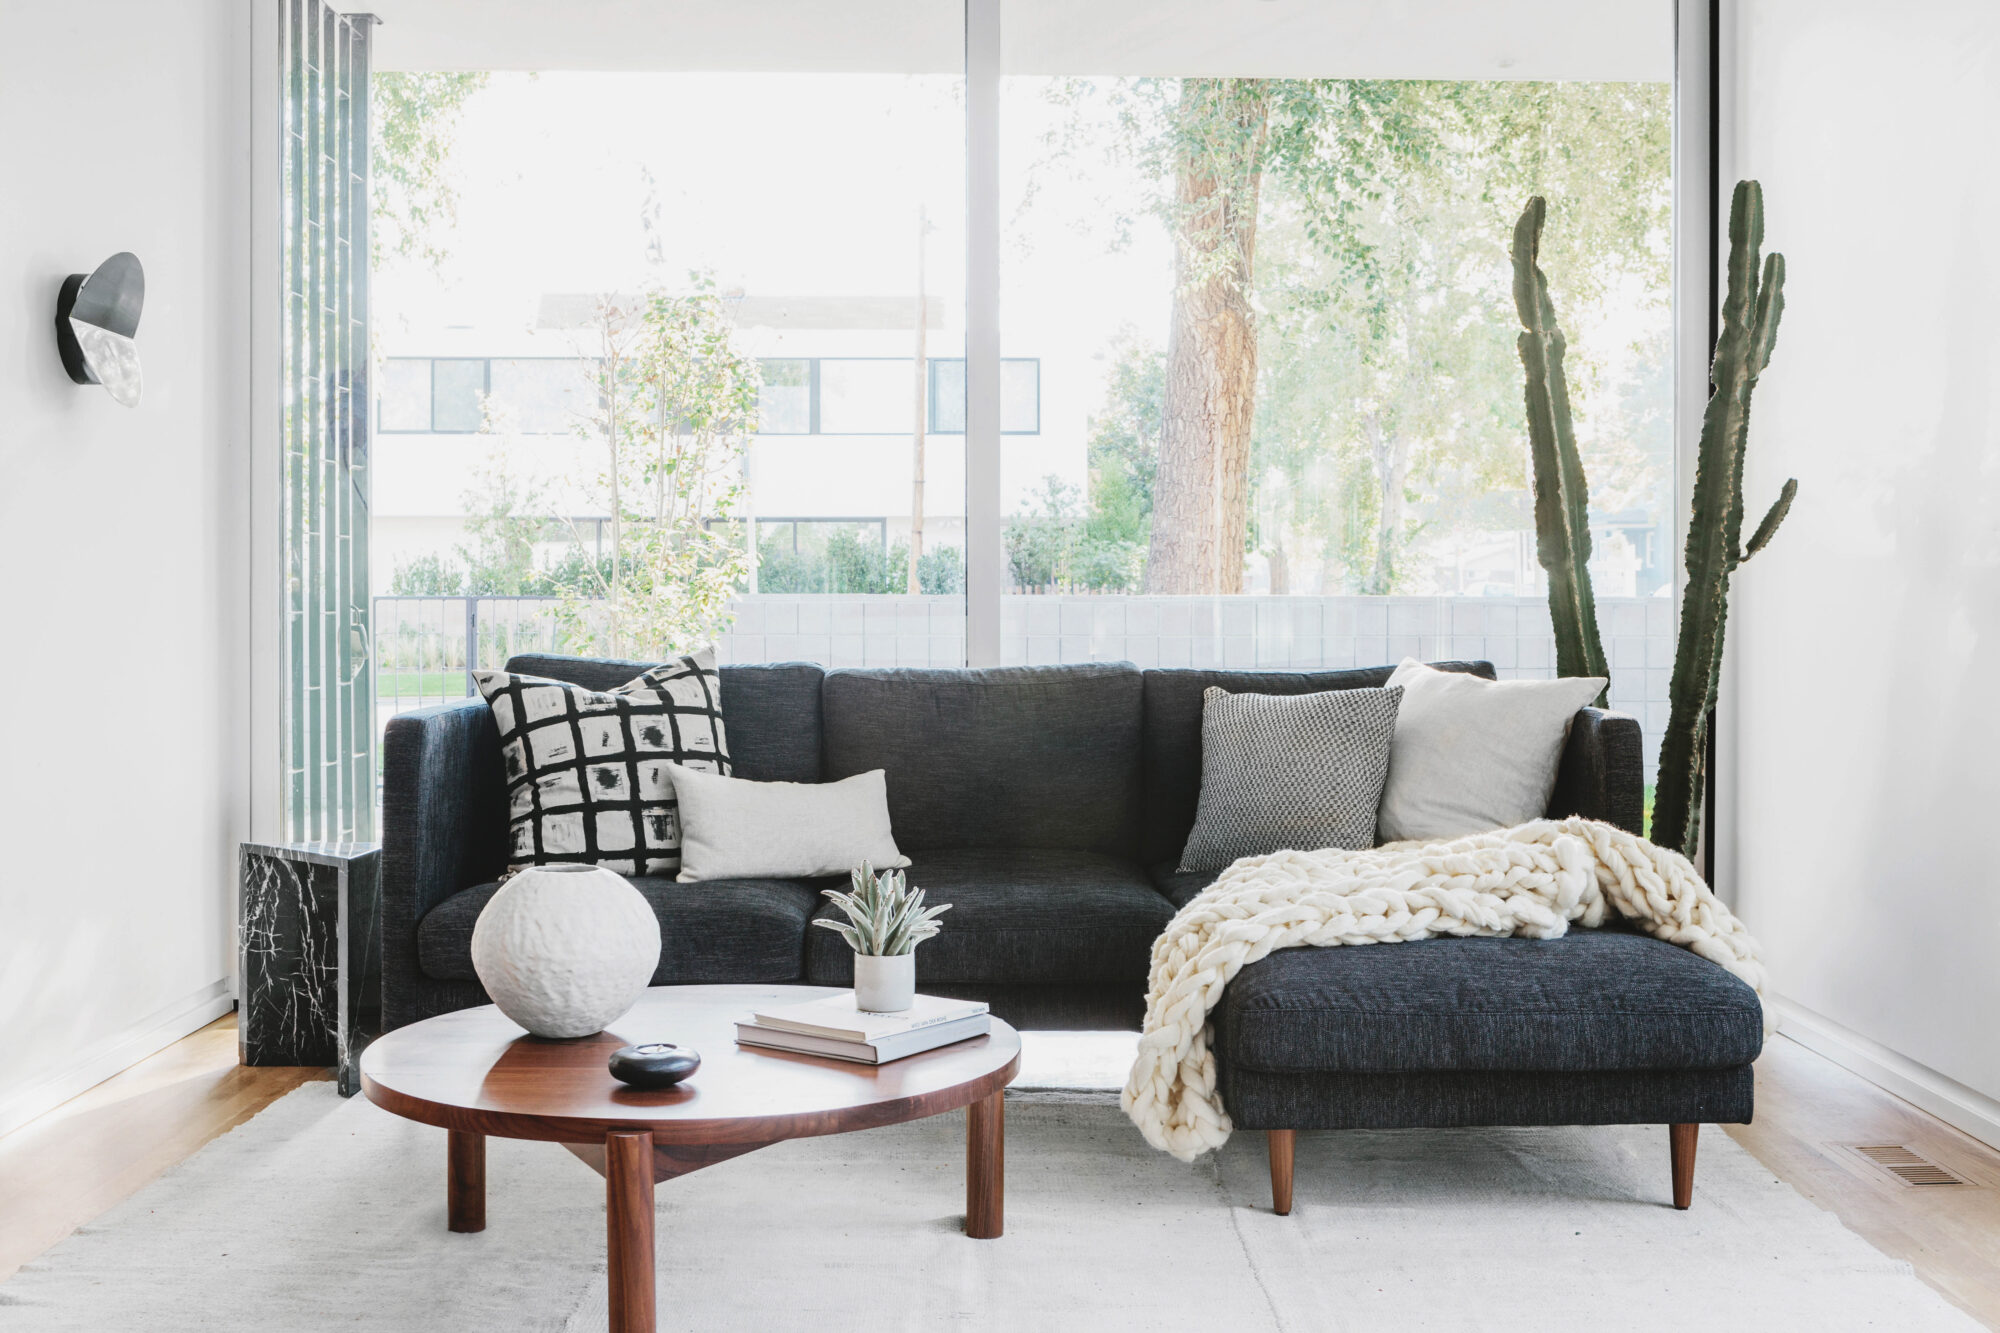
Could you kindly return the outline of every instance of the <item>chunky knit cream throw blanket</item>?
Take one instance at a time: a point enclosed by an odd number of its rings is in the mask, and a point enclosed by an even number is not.
[[[1561,937],[1572,920],[1596,927],[1612,910],[1657,938],[1685,947],[1727,969],[1762,994],[1766,982],[1758,945],[1682,856],[1604,822],[1576,819],[1539,821],[1445,842],[1391,844],[1368,851],[1286,851],[1239,860],[1179,911],[1154,944],[1140,1049],[1121,1100],[1126,1112],[1153,1145],[1186,1160],[1226,1142],[1232,1126],[1218,1096],[1207,1018],[1236,972],[1278,948],[1304,946],[1364,945],[1449,936]],[[1766,1031],[1775,1023],[1766,1003]]]

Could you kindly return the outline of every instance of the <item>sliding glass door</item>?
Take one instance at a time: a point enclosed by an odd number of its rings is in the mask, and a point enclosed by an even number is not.
[[[375,533],[379,665],[385,710],[464,693],[466,669],[533,647],[648,657],[717,640],[725,659],[900,667],[1129,660],[1145,665],[1335,666],[1454,656],[1491,658],[1505,675],[1553,672],[1535,541],[1508,244],[1527,198],[1549,200],[1543,256],[1567,336],[1579,434],[1592,486],[1593,566],[1617,704],[1660,726],[1673,617],[1672,7],[1435,0],[1387,26],[1374,7],[1287,0],[1058,3],[1054,0],[756,0],[734,6],[567,20],[546,40],[485,28],[448,62],[449,41],[383,30],[378,88],[378,371]]]

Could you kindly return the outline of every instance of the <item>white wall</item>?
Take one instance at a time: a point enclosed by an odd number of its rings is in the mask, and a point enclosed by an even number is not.
[[[1787,307],[1771,367],[1758,391],[1748,453],[1746,494],[1761,508],[1788,475],[1800,478],[1799,501],[1772,547],[1737,575],[1730,617],[1726,725],[1734,727],[1734,862],[1724,880],[1759,938],[1801,1034],[1990,1139],[2000,1128],[2000,865],[1990,852],[2000,817],[2000,171],[2000,6],[1986,0],[1738,0],[1724,25],[1723,172],[1763,180],[1770,242],[1788,258]],[[1829,651],[1826,628],[1848,627]]]
[[[7,0],[0,12],[0,172],[7,198],[0,220],[0,574],[6,588],[0,695],[7,703],[0,803],[0,1132],[224,1011],[231,964],[233,850],[244,812],[247,427],[248,7],[235,0]],[[53,309],[61,279],[127,248],[141,257],[149,285],[139,335],[146,393],[135,410],[65,378],[53,339]]]

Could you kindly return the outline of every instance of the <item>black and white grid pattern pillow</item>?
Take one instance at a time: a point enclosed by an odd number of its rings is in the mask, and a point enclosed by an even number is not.
[[[1182,872],[1222,870],[1240,857],[1262,855],[1283,849],[1366,848],[1374,845],[1377,813],[1387,774],[1402,688],[1337,690],[1303,695],[1233,694],[1213,685],[1204,692],[1202,778],[1197,814],[1179,868]]]
[[[713,649],[658,666],[615,690],[600,692],[544,678],[493,671],[474,672],[474,679],[492,709],[500,733],[510,809],[509,873],[553,861],[595,864],[625,875],[674,876],[680,868],[681,833],[670,764],[726,775],[730,771]]]

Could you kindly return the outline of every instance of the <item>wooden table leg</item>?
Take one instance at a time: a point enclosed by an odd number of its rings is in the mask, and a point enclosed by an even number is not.
[[[606,1142],[607,1233],[610,1333],[655,1333],[654,1215],[654,1152],[650,1131],[618,1131],[609,1132]]]
[[[448,1129],[448,1226],[450,1231],[460,1233],[476,1233],[485,1230],[486,1176],[486,1135]]]
[[[1003,1089],[968,1106],[966,1235],[976,1239],[999,1238],[1003,1231],[1004,1195],[1004,1093]]]

